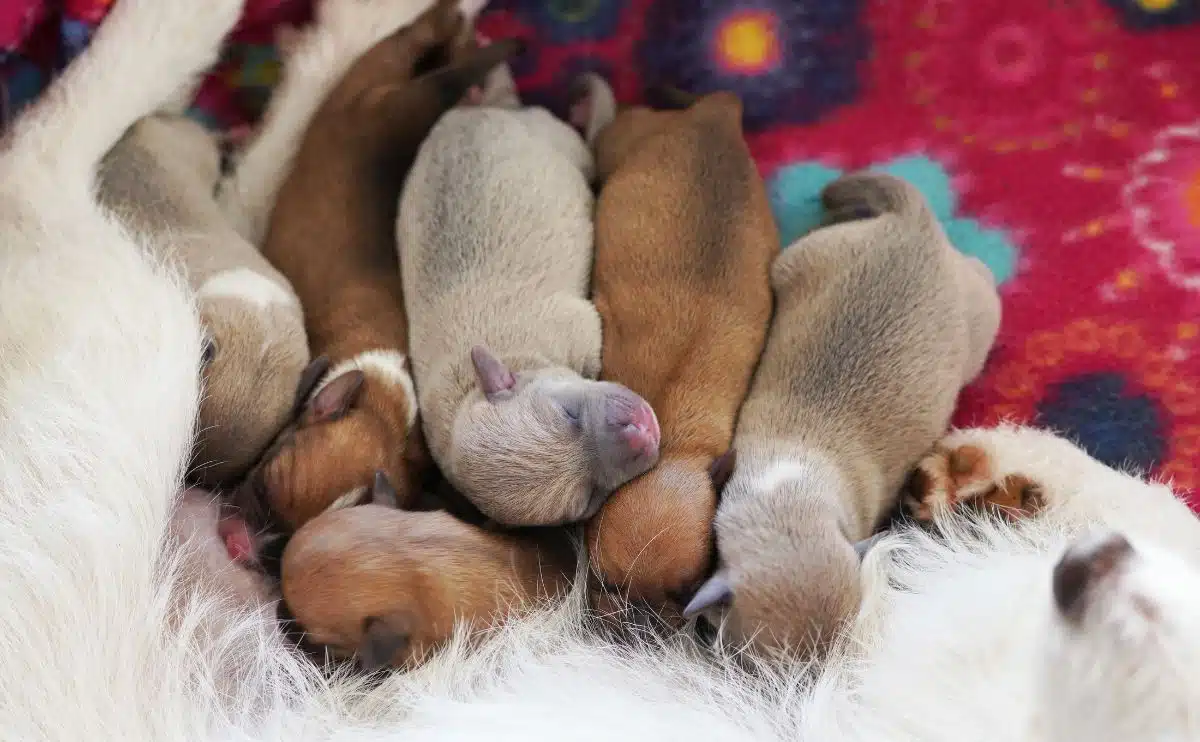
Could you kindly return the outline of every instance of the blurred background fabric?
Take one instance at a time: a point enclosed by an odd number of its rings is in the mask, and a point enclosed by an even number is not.
[[[1000,336],[983,376],[963,394],[956,425],[988,425],[1007,420],[1041,423],[1074,438],[1105,463],[1171,480],[1200,504],[1200,268],[1200,0],[492,0],[479,27],[486,36],[521,36],[530,46],[513,67],[527,101],[563,112],[570,82],[583,71],[601,72],[624,102],[646,101],[646,92],[663,83],[697,93],[727,88],[742,96],[750,142],[767,182],[785,245],[818,224],[820,188],[844,171],[871,166],[899,174],[921,187],[957,248],[984,260],[1000,283],[1005,313]],[[3,0],[0,4],[0,113],[9,117],[36,95],[49,78],[84,47],[112,0]],[[252,126],[280,72],[272,45],[278,25],[302,23],[311,15],[311,0],[251,0],[228,53],[201,91],[194,114],[236,138]]]

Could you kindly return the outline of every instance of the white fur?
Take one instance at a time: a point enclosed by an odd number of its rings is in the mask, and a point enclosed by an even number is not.
[[[218,198],[234,225],[245,238],[257,245],[262,244],[277,194],[314,113],[355,60],[381,40],[410,23],[432,5],[433,0],[318,0],[315,23],[289,40],[283,76],[272,96],[256,134],[239,156],[234,172],[221,182]],[[486,4],[486,0],[461,0],[460,8],[470,23]]]
[[[218,273],[210,277],[199,287],[197,294],[200,299],[223,298],[240,299],[264,310],[272,305],[298,306],[298,301],[294,294],[286,290],[276,282],[249,268],[235,268]]]
[[[232,0],[121,0],[91,46],[54,89],[19,121],[0,162],[0,240],[5,252],[0,281],[0,580],[0,727],[6,740],[174,742],[188,740],[490,742],[751,741],[893,742],[1193,740],[1199,737],[1200,632],[1196,631],[1200,524],[1165,488],[1107,469],[1064,440],[1033,430],[959,431],[946,444],[974,443],[990,453],[998,478],[1019,472],[1043,484],[1050,511],[1022,525],[943,523],[950,535],[943,543],[912,531],[883,541],[865,560],[865,609],[841,653],[814,679],[795,666],[743,672],[732,659],[710,660],[684,639],[622,648],[581,630],[578,598],[498,630],[477,650],[460,641],[416,672],[393,675],[376,687],[344,677],[322,678],[303,657],[287,652],[266,613],[232,612],[182,578],[178,555],[164,549],[167,518],[180,484],[197,407],[201,330],[181,279],[147,257],[138,240],[96,208],[90,196],[92,167],[119,132],[206,64],[240,4]],[[1049,573],[1061,553],[1093,528],[1120,530],[1137,546],[1138,559],[1108,587],[1086,633],[1064,631],[1049,604]],[[1134,596],[1156,607],[1157,621],[1131,610]]]
[[[407,425],[411,428],[415,421],[418,413],[417,398],[412,378],[406,367],[406,356],[399,351],[387,349],[377,349],[360,353],[333,366],[322,378],[309,397],[314,396],[332,380],[351,370],[361,370],[366,375],[384,383],[400,391],[406,401],[407,417]]]

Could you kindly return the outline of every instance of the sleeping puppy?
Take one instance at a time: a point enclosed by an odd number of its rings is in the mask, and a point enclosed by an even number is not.
[[[704,611],[722,621],[728,637],[767,649],[805,650],[823,647],[856,611],[860,603],[859,558],[854,545],[867,538],[895,504],[898,491],[908,473],[946,428],[960,389],[980,372],[999,326],[1000,304],[991,275],[983,264],[954,250],[920,192],[904,181],[882,174],[858,173],[835,180],[822,194],[831,222],[785,249],[771,269],[777,312],[736,431],[737,466],[724,491],[715,522],[720,566],[687,606],[688,616]]]
[[[617,490],[588,525],[587,538],[592,564],[602,580],[636,603],[648,604],[664,618],[678,619],[688,600],[709,573],[713,549],[712,526],[719,489],[732,471],[735,456],[731,448],[736,418],[763,347],[772,310],[770,265],[779,253],[779,238],[762,180],[743,138],[740,101],[730,93],[704,96],[681,111],[655,111],[641,106],[624,110],[597,134],[594,150],[602,184],[597,203],[593,299],[604,323],[602,379],[621,383],[643,396],[654,407],[663,433],[658,466]],[[580,114],[612,99],[603,80],[593,76]]]
[[[299,416],[282,434],[250,476],[238,500],[248,509],[261,502],[288,529],[294,529],[336,504],[354,504],[380,473],[397,489],[402,506],[411,506],[431,469],[418,422],[418,405],[409,371],[407,325],[394,238],[396,208],[404,178],[422,140],[441,114],[492,68],[516,51],[516,42],[504,41],[476,50],[456,0],[440,0],[411,24],[375,45],[353,65],[317,111],[295,157],[293,170],[281,187],[262,251],[293,283],[305,306],[305,319],[313,353],[323,362],[297,393]]]
[[[159,251],[162,257],[180,261],[195,293],[209,338],[204,357],[205,388],[200,411],[193,477],[210,486],[237,483],[290,418],[296,385],[309,357],[301,307],[290,283],[229,224],[213,195],[220,168],[220,153],[215,139],[203,126],[180,115],[160,114],[140,119],[108,153],[99,170],[97,199]]]
[[[451,637],[458,623],[467,623],[474,629],[485,629],[532,601],[567,592],[574,572],[573,552],[565,531],[548,529],[539,536],[494,533],[465,523],[444,512],[412,512],[395,509],[394,494],[382,480],[373,488],[371,504],[332,510],[312,520],[296,532],[283,553],[282,588],[287,607],[311,644],[324,645],[335,658],[356,655],[360,665],[368,672],[384,666],[402,667],[415,665]]]
[[[622,385],[600,381],[601,319],[587,298],[592,256],[592,158],[578,133],[542,108],[515,108],[516,97],[487,90],[482,98],[498,104],[457,108],[444,115],[422,147],[401,199],[397,232],[410,325],[411,353],[426,437],[433,457],[449,481],[484,514],[498,523],[514,526],[556,525],[590,518],[614,489],[650,468],[657,459],[660,432],[654,412],[646,401]]]
[[[184,551],[185,583],[193,587],[206,586],[212,588],[239,605],[262,606],[278,598],[278,588],[262,569],[259,557],[265,544],[264,538],[253,532],[247,522],[209,491],[190,487],[182,493],[169,523],[169,534]]]

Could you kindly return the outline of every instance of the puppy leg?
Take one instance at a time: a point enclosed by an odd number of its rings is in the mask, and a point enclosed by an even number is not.
[[[382,127],[385,132],[425,131],[434,124],[443,111],[459,103],[471,88],[480,84],[489,72],[513,55],[521,45],[516,40],[508,39],[478,49],[472,54],[426,75],[415,81],[377,87],[367,91],[362,100],[364,125]],[[432,116],[427,126],[415,126],[415,117]],[[438,105],[428,105],[429,98],[437,98]]]
[[[963,378],[963,384],[970,383],[980,374],[996,338],[1001,320],[1001,304],[993,276],[985,264],[976,258],[965,256],[954,250],[953,257],[966,313],[969,351]]]
[[[279,187],[290,170],[291,163],[313,114],[357,59],[389,35],[410,24],[433,5],[431,0],[319,0],[315,23],[290,39],[281,82],[273,94],[258,131],[235,159],[233,170],[221,183],[218,196],[223,208],[240,233],[254,244],[261,244]],[[471,23],[485,4],[480,0],[460,0],[459,7],[465,19]]]
[[[31,169],[50,170],[53,178],[69,177],[89,185],[98,162],[132,123],[176,98],[180,90],[187,87],[216,61],[222,41],[241,15],[244,0],[210,0],[201,4],[192,0],[121,0],[101,25],[89,46],[14,125],[7,158],[28,157]]]

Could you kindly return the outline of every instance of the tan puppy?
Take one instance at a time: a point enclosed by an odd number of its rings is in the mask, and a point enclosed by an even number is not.
[[[232,483],[241,478],[290,419],[297,381],[309,358],[300,303],[287,280],[232,228],[213,196],[221,163],[216,139],[201,125],[180,115],[159,114],[138,121],[101,162],[97,198],[167,257],[180,260],[197,295],[201,316],[210,336],[204,357],[205,385],[194,464],[196,477],[211,486]]]
[[[653,466],[658,454],[659,428],[650,405],[623,385],[599,381],[601,340],[599,315],[587,298],[592,256],[592,157],[577,132],[542,108],[514,108],[516,97],[488,90],[483,98],[497,104],[450,110],[428,136],[404,190],[397,229],[411,327],[413,364],[430,451],[449,481],[491,520],[511,526],[552,525],[583,520],[593,515],[612,490]]]
[[[683,111],[655,111],[641,107],[623,110],[599,134],[593,149],[604,183],[597,202],[593,299],[604,323],[603,378],[625,384],[654,407],[663,433],[658,466],[617,490],[588,525],[587,540],[593,566],[602,580],[635,601],[645,603],[675,620],[712,568],[712,525],[719,490],[733,469],[732,443],[735,421],[763,347],[772,310],[769,266],[779,253],[779,237],[762,181],[742,136],[740,101],[729,93],[708,94]],[[592,88],[605,84],[593,77]]]
[[[470,38],[455,1],[441,0],[410,25],[377,44],[352,67],[316,113],[296,155],[292,172],[280,189],[262,252],[291,280],[303,302],[312,351],[333,364],[311,393],[301,387],[301,413],[248,479],[244,501],[263,500],[285,525],[294,529],[338,502],[353,503],[381,472],[396,488],[403,505],[408,505],[428,468],[417,420],[417,402],[407,364],[407,323],[394,239],[395,210],[404,179],[421,141],[445,109],[515,50],[515,42],[499,42],[483,50],[464,51],[461,60],[414,78],[416,65],[448,55],[450,45]]]
[[[827,187],[822,197],[833,222],[794,243],[775,262],[770,276],[776,299],[776,315],[748,397],[741,410],[736,433],[737,466],[722,495],[715,523],[720,566],[687,607],[687,616],[708,609],[712,618],[724,613],[726,632],[737,641],[753,639],[761,648],[801,650],[822,647],[860,606],[859,561],[854,544],[867,538],[894,505],[901,482],[947,427],[959,390],[979,373],[999,327],[1000,305],[992,278],[985,265],[954,250],[920,193],[908,183],[887,175],[863,173],[843,177]]]
[[[311,643],[327,646],[335,656],[346,657],[357,654],[361,666],[368,671],[387,665],[398,667],[415,664],[452,636],[456,623],[464,622],[482,630],[534,599],[566,593],[574,573],[574,555],[565,531],[547,529],[539,538],[490,532],[465,523],[444,512],[410,512],[394,508],[389,492],[376,490],[373,504],[331,510],[298,529],[283,553],[282,588],[287,607]]]

